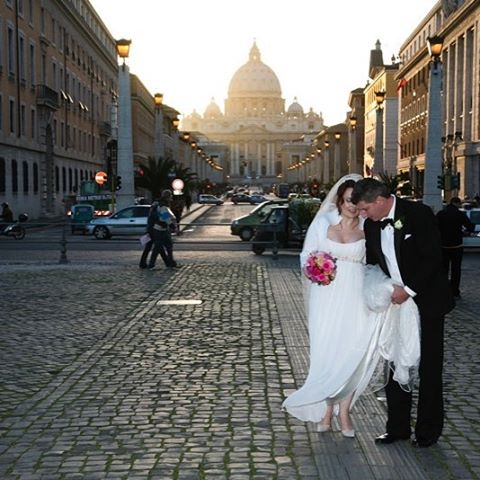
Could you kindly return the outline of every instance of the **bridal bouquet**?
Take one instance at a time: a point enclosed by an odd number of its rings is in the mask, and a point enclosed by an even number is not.
[[[335,279],[337,267],[336,264],[337,259],[327,252],[319,251],[313,251],[308,257],[305,263],[303,270],[304,273],[309,280],[319,285],[328,285]]]

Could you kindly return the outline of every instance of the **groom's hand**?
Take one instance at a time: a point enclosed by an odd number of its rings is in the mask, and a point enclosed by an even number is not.
[[[409,294],[407,293],[403,287],[397,285],[393,285],[393,290],[394,288],[391,298],[391,300],[393,304],[397,304],[399,305],[403,303],[409,298]]]

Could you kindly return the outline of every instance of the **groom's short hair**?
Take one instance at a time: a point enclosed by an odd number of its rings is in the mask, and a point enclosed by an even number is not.
[[[373,178],[368,177],[360,180],[356,182],[352,192],[351,199],[352,203],[356,204],[361,201],[368,203],[374,202],[378,196],[389,198],[391,194],[387,185]]]

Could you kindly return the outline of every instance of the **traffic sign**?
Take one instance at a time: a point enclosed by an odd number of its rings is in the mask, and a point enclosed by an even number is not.
[[[95,174],[95,180],[97,184],[102,185],[107,182],[107,173],[103,172],[104,171],[100,171]]]

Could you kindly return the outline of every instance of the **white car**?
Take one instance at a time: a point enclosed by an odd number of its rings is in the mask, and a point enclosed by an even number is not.
[[[91,220],[87,225],[87,232],[94,235],[95,238],[104,240],[110,238],[114,235],[141,235],[146,232],[148,215],[150,209],[150,205],[134,205],[120,210],[112,215]]]
[[[200,194],[198,198],[198,203],[201,204],[208,204],[221,205],[225,202],[223,200],[213,195],[209,194]]]
[[[468,209],[461,209],[466,213],[470,220],[475,226],[475,230],[473,234],[464,237],[463,242],[465,248],[480,248],[480,208],[472,208]]]

